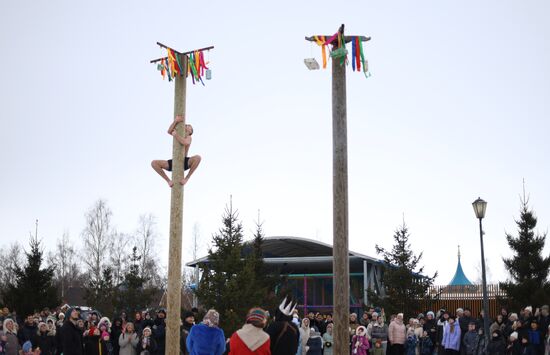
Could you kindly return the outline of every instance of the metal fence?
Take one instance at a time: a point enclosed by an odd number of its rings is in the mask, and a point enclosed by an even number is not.
[[[428,291],[427,298],[421,301],[421,311],[424,312],[430,310],[437,312],[437,310],[444,309],[452,313],[458,308],[469,308],[472,312],[472,316],[477,316],[483,308],[483,294],[481,285],[470,285],[466,286],[432,286]],[[501,307],[506,306],[506,293],[500,288],[498,284],[487,285],[487,289],[489,308],[489,317],[495,317],[500,311]]]

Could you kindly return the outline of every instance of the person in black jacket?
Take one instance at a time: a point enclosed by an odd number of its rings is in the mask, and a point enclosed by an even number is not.
[[[506,344],[504,339],[503,338],[500,330],[495,330],[492,334],[489,343],[487,347],[487,354],[490,355],[505,355],[506,353]]]
[[[41,321],[38,326],[38,331],[33,337],[31,341],[34,351],[38,348],[40,349],[40,355],[55,355],[55,335],[50,333],[47,324]]]
[[[191,329],[194,325],[195,321],[194,315],[192,312],[186,311],[188,312],[184,312],[182,319],[183,319],[183,323],[181,328],[180,347],[180,352],[184,355],[188,355],[189,353],[186,346],[186,341]]]
[[[521,355],[521,344],[519,339],[518,341],[518,333],[516,332],[512,332],[509,337],[509,342],[507,348],[507,355]]]
[[[113,327],[112,325],[110,340],[113,351],[113,355],[118,355],[120,350],[119,339],[120,335],[125,331],[123,328],[123,322],[122,318],[115,318],[113,322]]]
[[[319,332],[315,330],[312,328],[309,339],[308,339],[306,347],[307,349],[306,355],[322,355],[323,351],[323,342]]]
[[[32,339],[36,334],[38,330],[37,325],[35,322],[33,315],[29,315],[25,320],[23,326],[19,329],[18,334],[19,341],[21,345],[25,343],[27,341],[31,341],[32,343]]]
[[[154,321],[153,330],[153,336],[156,342],[157,349],[156,350],[156,354],[160,355],[164,355],[165,351],[166,326],[166,312],[164,309],[160,309],[157,313],[157,317]]]
[[[285,298],[275,312],[275,320],[268,327],[266,331],[270,336],[270,346],[272,355],[283,355],[296,354],[298,349],[299,333],[298,327],[293,322],[293,313],[296,308],[296,303],[292,302],[292,300]]]
[[[62,355],[83,355],[82,336],[81,330],[77,326],[77,322],[80,317],[78,310],[70,307],[66,314],[65,322],[61,328],[61,344],[60,344]]]
[[[423,326],[423,330],[426,331],[433,345],[437,344],[437,322],[434,318],[435,316],[433,312],[429,311],[427,313],[425,322]]]

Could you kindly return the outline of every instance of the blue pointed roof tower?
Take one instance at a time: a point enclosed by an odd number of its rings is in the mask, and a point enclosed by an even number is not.
[[[453,278],[449,284],[449,286],[459,286],[472,285],[472,284],[466,276],[462,268],[460,260],[460,245],[458,248],[458,262],[455,274]]]

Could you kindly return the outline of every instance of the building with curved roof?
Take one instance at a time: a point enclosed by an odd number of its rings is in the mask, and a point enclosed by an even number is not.
[[[287,276],[289,289],[291,289],[301,308],[306,312],[310,310],[321,311],[331,311],[333,304],[333,260],[332,245],[306,238],[279,236],[264,238],[262,249],[265,263],[271,269]],[[383,296],[384,291],[381,282],[383,270],[383,261],[354,251],[349,251],[350,277],[350,305],[352,309],[359,309],[368,303],[367,289]],[[190,267],[200,267],[208,263],[207,256],[185,264]],[[243,253],[247,253],[250,249],[246,244]]]

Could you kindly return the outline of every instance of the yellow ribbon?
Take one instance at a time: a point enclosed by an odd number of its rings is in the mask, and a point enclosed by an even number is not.
[[[326,41],[325,36],[319,36],[321,37],[315,36],[314,35],[314,39],[317,44],[318,45],[322,47],[322,55],[323,65],[323,69],[325,69],[327,65],[326,46]]]

